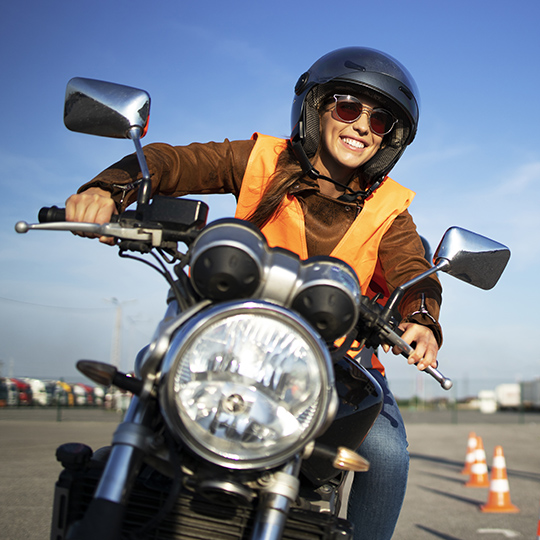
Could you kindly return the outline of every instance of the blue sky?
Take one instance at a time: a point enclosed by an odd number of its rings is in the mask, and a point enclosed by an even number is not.
[[[441,370],[468,391],[498,383],[540,377],[539,355],[536,343],[540,295],[536,287],[539,263],[540,125],[538,52],[540,5],[537,1],[403,1],[336,3],[310,2],[198,2],[119,0],[84,2],[18,0],[3,7],[0,36],[3,53],[1,94],[3,107],[0,141],[0,357],[3,375],[77,378],[73,365],[79,357],[109,361],[116,309],[113,297],[123,306],[122,367],[129,370],[133,354],[148,341],[162,312],[167,285],[146,267],[118,259],[115,249],[65,233],[14,233],[16,220],[34,221],[41,205],[63,204],[68,195],[100,170],[133,150],[130,142],[73,134],[62,125],[64,90],[69,78],[80,76],[113,81],[146,89],[152,95],[151,127],[144,142],[163,141],[175,144],[247,138],[255,131],[283,137],[289,133],[292,90],[297,79],[318,57],[340,46],[361,45],[380,49],[399,59],[413,73],[421,93],[421,115],[418,135],[390,176],[418,193],[411,210],[420,231],[435,248],[446,228],[456,224],[509,245],[513,256],[499,284],[491,291],[481,291],[443,275],[444,299],[442,318],[446,341],[440,353]],[[417,374],[403,359],[389,355],[385,360],[390,377],[408,389],[423,384],[423,392],[436,392],[436,383]],[[224,196],[208,198],[212,219],[233,213],[233,199]]]

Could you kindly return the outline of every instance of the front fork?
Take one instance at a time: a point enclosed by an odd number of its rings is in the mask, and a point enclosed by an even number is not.
[[[124,420],[117,428],[113,436],[112,447],[109,457],[93,498],[83,519],[73,525],[68,535],[68,540],[115,540],[120,537],[126,503],[145,456],[148,452],[153,441],[153,432],[150,428],[151,421],[155,413],[155,402],[151,400],[142,401],[135,395],[132,399]]]
[[[259,507],[256,515],[254,527],[252,535],[252,540],[281,540],[291,505],[297,498],[299,493],[300,482],[298,478],[300,470],[301,460],[298,455],[280,471],[275,474],[270,484],[264,488],[260,495]]]

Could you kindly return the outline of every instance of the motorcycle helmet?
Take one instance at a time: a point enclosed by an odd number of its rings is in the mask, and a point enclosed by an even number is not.
[[[291,141],[293,150],[305,173],[314,178],[320,177],[308,158],[313,157],[318,147],[320,135],[319,116],[319,107],[329,98],[336,93],[366,96],[378,102],[380,106],[389,110],[399,120],[391,132],[385,136],[381,148],[374,157],[361,167],[361,175],[368,184],[379,183],[395,165],[407,146],[415,137],[419,115],[419,96],[416,84],[408,70],[396,60],[390,56],[377,50],[363,47],[347,47],[330,52],[318,60],[301,76],[296,84],[291,116]]]

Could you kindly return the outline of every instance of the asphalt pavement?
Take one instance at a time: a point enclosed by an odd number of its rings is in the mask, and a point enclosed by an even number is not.
[[[462,422],[457,424],[433,421],[438,415],[425,413],[424,422],[420,421],[421,413],[415,413],[415,422],[410,415],[404,414],[408,435],[411,460],[408,487],[403,509],[394,536],[394,540],[485,540],[511,538],[535,539],[540,515],[540,422],[538,416],[505,414],[483,415],[476,413],[470,415],[460,414]],[[495,447],[502,446],[505,459],[511,503],[519,509],[519,513],[485,513],[479,508],[488,502],[489,488],[465,487],[470,475],[462,475],[467,451],[467,440],[471,431],[482,438],[488,467],[492,466]]]
[[[409,437],[411,460],[408,492],[393,540],[485,540],[511,538],[535,539],[540,513],[540,415],[498,415],[460,414],[458,418],[444,413],[415,412],[404,414]],[[63,442],[84,442],[95,449],[109,443],[120,414],[102,411],[68,411],[58,416],[56,411],[24,410],[9,411],[3,408],[0,412],[0,538],[8,540],[41,540],[49,538],[53,490],[60,468],[54,457],[56,447]],[[491,467],[495,445],[502,445],[506,461],[511,501],[521,511],[515,514],[483,513],[479,507],[487,502],[489,488],[471,488],[464,485],[469,476],[461,474],[465,461],[468,435],[472,431],[483,438],[488,463]]]

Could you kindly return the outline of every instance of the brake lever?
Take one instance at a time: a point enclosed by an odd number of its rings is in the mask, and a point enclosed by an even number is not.
[[[401,329],[393,327],[390,323],[380,316],[380,309],[377,305],[375,300],[371,300],[364,296],[359,304],[360,310],[360,318],[367,329],[372,329],[373,333],[377,336],[376,340],[366,344],[375,348],[382,343],[386,343],[391,346],[396,346],[402,351],[402,355],[408,358],[414,349],[400,337],[404,333]],[[429,366],[424,371],[433,377],[440,384],[443,389],[448,390],[453,387],[453,382],[438,370]]]
[[[438,369],[428,366],[423,370],[434,378],[440,384],[443,389],[448,390],[452,388],[453,384],[452,380],[444,376]],[[407,358],[411,355],[414,349],[406,342],[394,331],[395,335],[394,339],[392,339],[394,345],[398,347],[402,352],[401,354]]]

